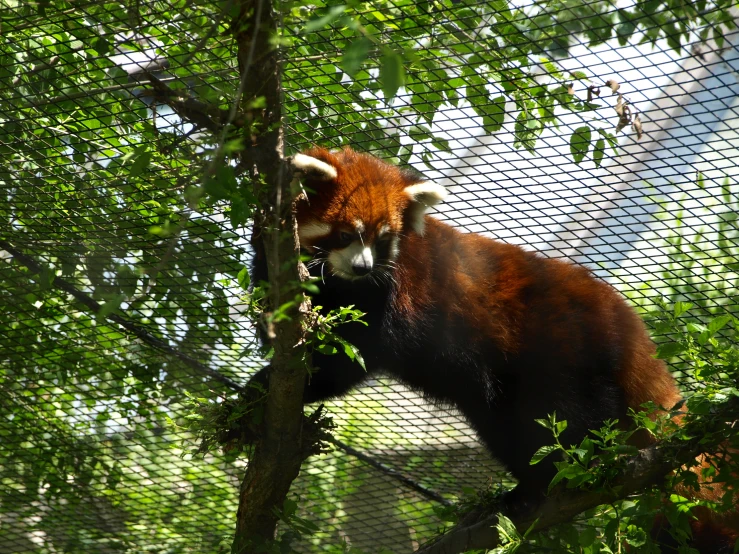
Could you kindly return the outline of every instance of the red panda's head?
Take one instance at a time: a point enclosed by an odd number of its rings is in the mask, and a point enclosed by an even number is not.
[[[327,264],[332,274],[348,280],[358,279],[371,274],[376,269],[389,269],[398,255],[400,234],[424,233],[424,211],[446,198],[446,191],[442,186],[426,181],[418,173],[400,169],[369,155],[355,152],[349,148],[332,152],[322,148],[313,148],[293,157],[293,167],[304,175],[303,184],[308,193],[307,199],[300,200],[297,206],[298,232],[302,248],[315,255],[317,261]]]

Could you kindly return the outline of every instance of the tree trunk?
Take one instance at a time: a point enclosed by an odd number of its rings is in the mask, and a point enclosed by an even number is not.
[[[278,31],[276,18],[270,0],[241,0],[237,2],[239,12],[233,27],[237,43],[240,78],[241,106],[249,121],[243,128],[244,147],[240,163],[251,178],[259,203],[255,224],[263,241],[269,273],[269,307],[273,310],[301,296],[299,283],[308,274],[298,260],[299,249],[292,209],[293,200],[290,190],[291,170],[283,156],[282,96],[279,54],[274,41]],[[310,433],[302,433],[303,415],[302,396],[306,374],[303,324],[309,312],[309,304],[302,300],[286,311],[288,316],[269,326],[274,351],[265,406],[263,433],[258,438],[241,486],[236,529],[232,553],[252,552],[260,543],[274,539],[278,518],[275,512],[281,510],[292,481],[297,477],[301,464],[312,449]]]

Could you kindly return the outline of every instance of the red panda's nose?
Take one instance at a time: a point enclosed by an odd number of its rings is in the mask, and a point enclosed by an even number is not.
[[[357,276],[364,276],[372,272],[374,257],[373,247],[364,247],[362,251],[351,260],[351,264],[352,272]]]
[[[369,264],[360,263],[358,264],[356,263],[352,265],[352,270],[355,275],[360,276],[364,276],[370,273],[372,269],[371,263]]]

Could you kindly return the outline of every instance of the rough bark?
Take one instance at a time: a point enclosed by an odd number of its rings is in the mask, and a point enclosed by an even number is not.
[[[277,21],[270,0],[241,0],[237,2],[239,11],[233,27],[237,43],[241,90],[241,107],[248,120],[242,130],[244,145],[240,165],[252,179],[261,209],[254,220],[264,243],[269,275],[269,306],[275,309],[299,294],[299,281],[304,278],[297,263],[298,248],[289,186],[291,171],[283,156],[282,97],[279,56],[273,39],[277,33]],[[304,321],[309,310],[308,303],[302,302],[288,310],[289,319],[283,319],[270,328],[274,350],[269,377],[262,432],[256,443],[241,485],[235,536],[231,552],[238,553],[254,551],[259,544],[274,538],[278,519],[275,511],[281,509],[292,482],[298,474],[301,464],[312,450],[311,440],[303,430],[302,396],[306,371],[302,346]]]
[[[532,527],[537,531],[570,521],[583,511],[626,498],[660,482],[669,474],[682,466],[690,463],[702,454],[716,451],[727,438],[727,422],[736,419],[739,408],[739,398],[724,405],[721,414],[712,415],[711,421],[692,421],[685,426],[684,434],[694,437],[687,441],[678,440],[673,443],[658,443],[641,450],[627,461],[619,477],[601,490],[592,491],[568,490],[546,498],[541,504],[521,513],[508,513],[500,506],[482,508],[472,521],[468,519],[419,549],[416,554],[455,554],[472,550],[489,550],[501,545],[496,528],[499,513],[508,516],[522,534]]]

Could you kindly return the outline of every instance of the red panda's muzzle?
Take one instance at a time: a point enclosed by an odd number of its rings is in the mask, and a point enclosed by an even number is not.
[[[328,257],[328,261],[335,275],[343,278],[350,279],[361,278],[371,273],[374,267],[376,254],[374,245],[365,245],[362,241],[356,240],[345,248],[332,250]]]

